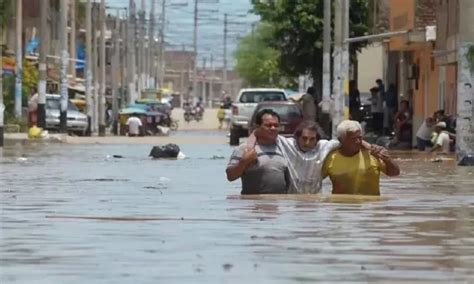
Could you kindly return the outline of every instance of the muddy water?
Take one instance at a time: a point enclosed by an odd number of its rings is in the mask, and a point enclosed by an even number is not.
[[[154,161],[147,158],[150,147],[143,145],[114,146],[90,145],[11,146],[5,149],[0,160],[0,219],[0,283],[274,283],[379,281],[474,282],[474,168],[455,168],[452,162],[432,163],[428,156],[398,153],[403,172],[402,177],[382,180],[382,198],[332,198],[328,196],[280,196],[249,198],[239,198],[239,183],[228,183],[224,176],[224,168],[231,151],[229,146],[204,145],[194,144],[181,147],[188,158],[181,161]],[[115,153],[123,158],[112,158]]]

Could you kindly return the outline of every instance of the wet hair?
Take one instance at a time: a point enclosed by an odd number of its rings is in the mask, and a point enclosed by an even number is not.
[[[382,82],[382,80],[380,78],[376,80],[376,82],[377,84],[381,84]]]
[[[372,87],[370,90],[371,93],[377,93],[379,91],[378,87]]]
[[[311,86],[307,88],[307,93],[311,95],[314,95],[315,93],[315,88],[312,86]]]
[[[256,125],[261,126],[264,114],[265,115],[270,115],[277,118],[279,123],[280,121],[280,116],[274,111],[270,109],[264,109],[260,111],[259,111],[256,116]]]
[[[435,115],[438,115],[445,116],[445,112],[444,109],[442,109],[437,111],[436,110]]]
[[[305,120],[298,125],[294,133],[295,138],[297,139],[300,137],[301,137],[303,130],[307,129],[308,130],[313,131],[315,132],[317,136],[316,137],[318,141],[322,136],[322,130],[318,123],[315,122],[311,120]]]
[[[361,131],[362,133],[362,128],[359,122],[358,121],[350,120],[344,120],[338,125],[336,130],[336,134],[338,138],[344,138],[348,131],[349,132]]]
[[[409,101],[407,100],[402,100],[401,99],[400,104],[405,103],[408,108],[409,106]]]
[[[472,84],[470,83],[465,83],[464,86],[466,86],[470,88],[472,88]]]

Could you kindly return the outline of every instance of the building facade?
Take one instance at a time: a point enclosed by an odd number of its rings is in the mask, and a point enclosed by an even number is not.
[[[446,85],[440,84],[440,77],[448,77],[445,67],[441,72],[440,64],[437,63],[435,55],[437,50],[436,32],[437,18],[439,0],[391,0],[389,18],[390,32],[406,32],[399,35],[390,37],[388,47],[390,54],[395,54],[399,56],[389,56],[385,76],[397,86],[399,101],[408,99],[413,113],[412,132],[412,139],[414,143],[417,130],[425,118],[431,115],[437,110],[446,106],[446,96],[444,91],[440,93],[440,89],[446,90]]]

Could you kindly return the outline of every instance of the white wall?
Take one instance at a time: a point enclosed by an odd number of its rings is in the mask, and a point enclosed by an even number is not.
[[[375,87],[375,80],[379,78],[383,80],[383,51],[381,43],[375,43],[368,46],[361,51],[358,55],[358,88],[360,92],[369,92],[370,88]]]

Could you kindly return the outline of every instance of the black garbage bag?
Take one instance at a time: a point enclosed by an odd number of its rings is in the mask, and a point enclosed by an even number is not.
[[[154,158],[177,158],[178,154],[179,154],[180,150],[179,146],[175,144],[170,143],[165,145],[159,146],[154,146],[151,151],[149,155],[150,156]]]

